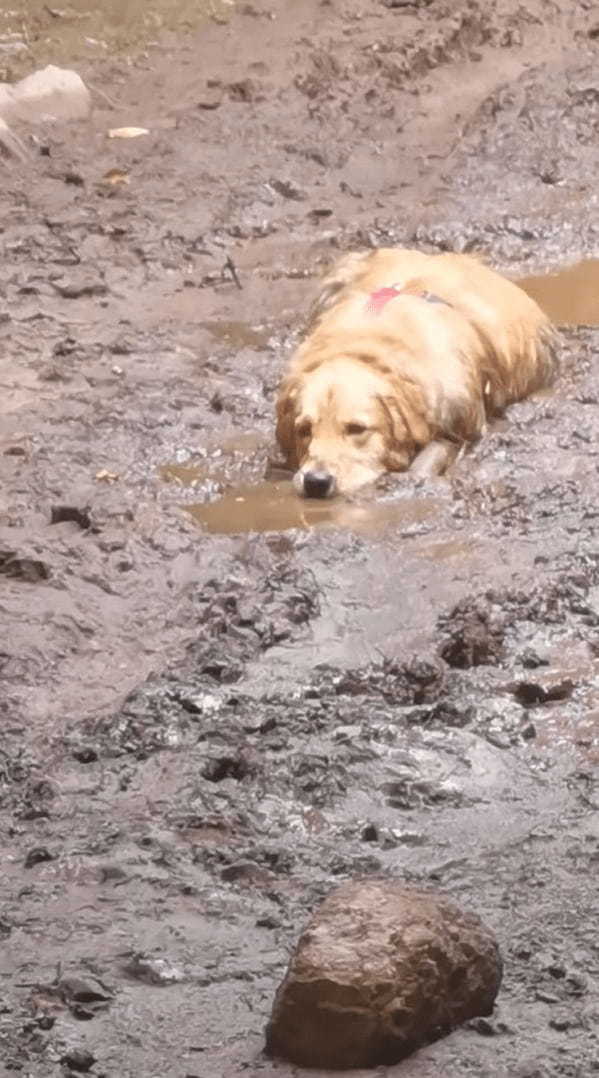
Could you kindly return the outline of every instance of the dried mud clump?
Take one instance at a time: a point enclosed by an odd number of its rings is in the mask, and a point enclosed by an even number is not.
[[[266,1031],[267,1052],[301,1066],[344,1069],[393,1064],[467,1020],[491,1014],[501,980],[502,965],[496,941],[475,915],[463,913],[444,897],[408,888],[395,881],[373,879],[346,883],[327,898],[305,929],[275,999],[271,1019]]]
[[[417,705],[437,701],[445,686],[445,668],[437,657],[411,658],[404,662],[386,657],[382,662],[341,672],[322,663],[315,668],[314,680],[309,692],[320,699],[327,696],[364,698],[379,698],[389,704]]]
[[[504,626],[502,618],[497,618],[482,599],[466,599],[456,605],[449,614],[440,619],[439,627],[446,637],[440,649],[441,656],[450,667],[461,669],[466,669],[477,666],[494,664],[500,661],[504,652]]]

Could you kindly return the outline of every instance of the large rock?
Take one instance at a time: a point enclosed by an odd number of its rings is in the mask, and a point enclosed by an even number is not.
[[[15,84],[1,84],[0,89],[0,115],[5,122],[22,121],[35,123],[40,122],[74,121],[86,118],[91,110],[91,94],[76,71],[50,65],[32,73]]]
[[[26,161],[29,155],[27,146],[9,125],[21,121],[28,123],[53,123],[85,119],[91,112],[91,94],[76,71],[49,65],[43,69],[36,71],[13,85],[5,83],[0,85],[0,146],[11,156]]]
[[[394,1063],[472,1017],[491,1014],[501,980],[502,965],[496,941],[475,915],[464,913],[443,897],[413,889],[391,880],[364,880],[343,885],[326,899],[303,933],[275,998],[271,1019],[266,1032],[267,1052],[301,1066],[346,1069]]]

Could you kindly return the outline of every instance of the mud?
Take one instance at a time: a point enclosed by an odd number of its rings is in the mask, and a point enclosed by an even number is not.
[[[10,0],[0,0],[0,69],[3,81],[10,81],[21,72],[29,73],[33,67],[43,65],[50,61],[71,63],[118,55],[125,56],[128,64],[138,62],[141,56],[161,44],[156,38],[171,32],[191,29],[209,19],[226,19],[232,7],[230,0],[126,0],[103,0],[99,5],[89,4],[84,0],[73,0],[65,6],[48,4],[43,0],[27,0],[26,4],[17,6]]]
[[[576,3],[370,4],[267,1],[217,13],[192,31],[175,21],[76,63],[96,94],[90,123],[45,131],[28,171],[2,160],[0,511],[1,710],[0,825],[2,831],[0,1069],[42,1078],[87,1072],[98,1076],[291,1075],[295,1070],[262,1057],[264,1024],[291,948],[315,903],[340,880],[373,872],[440,889],[482,916],[502,944],[506,976],[493,1020],[475,1022],[385,1073],[406,1078],[586,1078],[599,1068],[597,909],[599,705],[599,423],[598,328],[588,265],[581,280],[545,278],[597,255],[598,23],[592,6]],[[342,249],[396,242],[480,252],[541,296],[564,327],[561,376],[554,392],[520,404],[443,478],[393,477],[354,501],[318,509],[292,502],[272,441],[274,390],[322,267]],[[127,124],[149,128],[144,139],[108,140],[107,130]],[[101,182],[115,168],[130,182]]]
[[[236,534],[287,531],[293,529],[311,530],[324,527],[343,528],[368,534],[381,535],[389,528],[409,528],[436,515],[437,501],[433,498],[420,497],[416,498],[405,497],[389,502],[382,501],[366,504],[353,504],[340,498],[330,502],[298,498],[290,480],[234,487],[225,495],[211,502],[187,507],[187,511],[206,531],[218,534]]]
[[[559,272],[535,277],[524,278],[519,282],[528,294],[539,303],[556,323],[569,326],[586,325],[595,326],[599,324],[599,260],[589,259],[563,269]]]

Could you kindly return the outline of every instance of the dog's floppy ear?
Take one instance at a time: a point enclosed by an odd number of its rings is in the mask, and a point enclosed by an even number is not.
[[[417,451],[427,444],[433,435],[431,428],[423,416],[423,410],[418,408],[417,404],[402,394],[402,400],[396,395],[386,395],[379,398],[387,419],[390,435],[387,447],[387,468],[392,471],[399,471],[407,469]]]
[[[276,437],[278,444],[285,456],[288,466],[295,469],[298,465],[295,423],[297,417],[298,401],[300,385],[297,376],[291,374],[285,378],[280,387],[276,405]]]

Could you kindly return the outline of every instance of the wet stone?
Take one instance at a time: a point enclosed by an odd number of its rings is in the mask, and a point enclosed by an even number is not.
[[[275,998],[271,1019],[265,1034],[268,1053],[301,1066],[345,1069],[393,1064],[467,1020],[491,1015],[501,980],[502,964],[496,941],[476,916],[462,912],[444,897],[409,888],[396,881],[372,879],[347,883],[328,896],[304,931]]]

